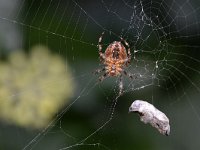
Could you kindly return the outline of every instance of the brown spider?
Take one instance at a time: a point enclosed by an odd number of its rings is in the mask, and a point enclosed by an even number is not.
[[[124,70],[125,66],[127,67],[130,63],[131,59],[131,54],[129,44],[122,38],[121,37],[121,41],[115,41],[108,46],[105,51],[105,53],[102,52],[102,43],[101,45],[103,34],[104,36],[104,32],[103,32],[99,39],[98,44],[100,59],[102,63],[106,66],[101,69],[96,70],[96,74],[103,72],[101,71],[105,71],[105,73],[101,76],[99,77],[99,81],[103,81],[106,77],[111,76],[118,76],[120,77],[119,84],[119,93],[121,96],[123,89],[122,77],[122,73],[123,73],[132,79],[133,79],[133,76]],[[123,42],[128,49],[126,53],[126,49],[122,43]]]

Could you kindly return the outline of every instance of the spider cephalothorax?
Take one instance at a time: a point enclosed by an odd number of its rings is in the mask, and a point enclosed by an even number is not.
[[[99,43],[98,44],[100,58],[101,62],[106,66],[102,69],[100,69],[96,70],[96,73],[101,73],[99,72],[105,71],[105,74],[100,77],[99,80],[102,81],[108,76],[119,76],[120,78],[119,89],[120,87],[120,95],[121,93],[123,88],[122,79],[122,73],[123,73],[131,78],[134,77],[130,74],[126,74],[128,73],[124,70],[124,67],[128,66],[130,64],[131,56],[129,44],[122,38],[121,37],[121,41],[115,41],[108,46],[105,51],[105,53],[102,52],[102,45],[101,43],[104,32],[103,32],[99,39]],[[125,45],[128,49],[127,51],[125,47]]]

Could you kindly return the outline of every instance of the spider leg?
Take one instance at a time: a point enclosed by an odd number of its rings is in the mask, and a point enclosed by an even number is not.
[[[105,67],[98,69],[93,72],[95,75],[96,75],[104,71],[105,71]]]
[[[105,73],[105,74],[99,77],[99,81],[102,82],[108,75],[108,73]]]
[[[127,41],[123,39],[123,38],[120,39],[124,42],[128,49],[127,52],[128,62],[127,60],[127,65],[130,64],[131,58],[130,46],[129,46],[128,42],[125,42]]]
[[[124,75],[128,76],[130,79],[136,79],[138,77],[134,75],[126,72],[127,71],[123,71]]]
[[[130,64],[131,60],[131,58],[130,47],[128,49],[128,58],[127,65]]]
[[[119,94],[120,96],[123,92],[123,88],[122,75],[120,75],[119,80]]]
[[[99,53],[101,61],[102,60],[106,59],[105,58],[105,56],[102,52],[102,40],[104,33],[103,31],[102,34],[99,38],[98,45]]]

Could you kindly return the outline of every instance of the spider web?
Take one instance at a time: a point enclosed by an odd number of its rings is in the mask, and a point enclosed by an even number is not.
[[[200,23],[200,3],[196,0],[173,0],[169,1],[165,0],[124,0],[110,1],[100,0],[82,1],[70,0],[66,1],[62,0],[48,0],[32,1],[24,0],[16,3],[11,6],[16,8],[12,11],[6,10],[0,14],[1,34],[1,39],[6,40],[14,38],[11,35],[6,39],[4,35],[12,31],[3,31],[5,27],[16,28],[19,33],[15,33],[19,36],[11,48],[5,44],[5,49],[18,48],[24,48],[28,52],[31,47],[37,44],[45,45],[63,57],[70,65],[76,86],[76,91],[70,103],[63,107],[52,120],[43,130],[38,131],[25,131],[24,129],[16,127],[1,127],[1,136],[5,139],[0,146],[4,149],[9,149],[9,144],[13,143],[13,139],[19,139],[13,144],[19,149],[57,149],[61,150],[68,149],[130,149],[130,147],[138,149],[162,149],[175,149],[179,148],[192,149],[196,149],[200,146],[198,141],[200,133],[199,129],[200,119],[200,103],[198,99],[200,92],[200,61],[199,57]],[[132,80],[123,75],[124,92],[122,96],[118,95],[119,78],[115,77],[108,77],[101,83],[97,82],[100,75],[94,75],[92,72],[99,68],[104,67],[100,64],[97,44],[102,31],[106,31],[103,37],[103,51],[112,41],[119,41],[121,37],[129,43],[132,55],[131,64],[124,70],[135,75],[136,78]],[[154,104],[169,116],[171,127],[171,134],[168,138],[164,138],[151,128],[139,122],[139,119],[135,117],[131,114],[127,114],[128,108],[132,102],[137,99],[142,99]],[[22,92],[14,93],[12,95],[19,95],[32,89],[23,89]],[[52,81],[52,85],[56,87],[56,81]],[[8,53],[4,50],[1,54]]]

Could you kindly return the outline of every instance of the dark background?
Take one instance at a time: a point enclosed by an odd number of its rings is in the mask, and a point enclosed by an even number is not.
[[[42,130],[21,127],[2,121],[0,131],[0,149],[23,149],[26,145],[28,149],[45,149],[52,150],[65,148],[68,149],[110,149],[127,150],[131,149],[168,150],[192,150],[199,149],[200,145],[199,141],[200,135],[200,104],[199,100],[200,90],[200,62],[199,39],[200,35],[199,24],[199,12],[200,4],[197,0],[181,1],[182,0],[162,1],[148,0],[140,1],[123,0],[111,1],[95,0],[85,1],[81,0],[77,1],[73,0],[68,1],[62,0],[36,0],[30,1],[26,0],[24,1],[16,1],[16,7],[13,11],[7,10],[2,11],[0,15],[0,23],[2,44],[0,54],[2,61],[6,61],[6,59],[14,50],[23,49],[28,55],[32,46],[40,44],[47,46],[53,53],[62,56],[64,60],[69,63],[73,76],[76,87],[75,93],[73,98],[71,98],[71,103],[67,104],[52,117],[56,120],[52,127],[48,127]],[[118,98],[116,106],[113,107],[118,91],[118,78],[107,78],[102,83],[98,83],[98,77],[91,73],[99,67],[99,57],[97,45],[99,37],[104,30],[105,34],[103,41],[103,50],[113,41],[118,40],[122,37],[130,44],[132,56],[131,64],[127,70],[144,76],[133,81],[124,77],[125,94]],[[140,122],[138,116],[134,114],[128,114],[128,109],[132,102],[137,99],[141,99],[152,103],[169,117],[171,128],[171,134],[167,137],[160,134],[153,128]],[[20,34],[20,40],[12,36],[7,36],[17,43],[13,47],[9,47],[7,43],[3,42],[5,36],[10,32],[4,31],[4,24],[15,26]],[[80,142],[104,125],[112,116],[112,112],[114,112],[113,117],[101,130],[90,136],[84,143]],[[66,109],[64,115],[59,113]],[[156,61],[158,61],[158,69],[156,69]],[[9,2],[1,1],[2,5]],[[152,73],[157,74],[154,79]]]

